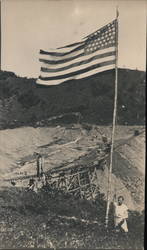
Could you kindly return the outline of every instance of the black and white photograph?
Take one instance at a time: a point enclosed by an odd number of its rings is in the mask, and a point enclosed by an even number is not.
[[[144,250],[145,206],[145,96],[146,74],[146,18],[147,0],[0,0],[0,249],[63,249]]]

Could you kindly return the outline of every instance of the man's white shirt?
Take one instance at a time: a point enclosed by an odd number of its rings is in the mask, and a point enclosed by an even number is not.
[[[115,216],[123,219],[127,219],[128,217],[128,207],[124,204],[119,205],[115,202],[114,201],[115,211]]]
[[[128,218],[128,207],[124,204],[119,205],[115,202],[114,201],[115,211],[115,226],[118,226],[121,221],[123,221],[123,224],[122,222],[121,227],[124,231],[124,232],[128,232],[128,228],[126,219]]]

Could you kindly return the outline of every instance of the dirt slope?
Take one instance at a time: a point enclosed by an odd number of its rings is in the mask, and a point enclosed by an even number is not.
[[[129,139],[123,144],[117,148],[115,152],[114,163],[113,171],[116,177],[121,179],[123,184],[125,184],[125,186],[130,193],[133,200],[134,200],[135,206],[136,207],[140,208],[140,209],[144,207],[144,194],[145,186],[144,188],[145,180],[145,134],[143,133],[139,135],[134,137],[134,136]],[[123,190],[124,195],[125,194],[125,190]]]
[[[91,126],[89,130],[76,124],[76,125],[64,127],[59,126],[47,128],[39,128],[25,127],[16,129],[4,130],[0,130],[0,161],[1,165],[0,172],[0,177],[1,185],[10,185],[9,181],[4,183],[4,179],[20,177],[22,176],[36,173],[36,166],[33,155],[34,151],[41,152],[45,157],[45,172],[52,168],[60,166],[67,162],[70,167],[74,165],[77,159],[82,159],[76,164],[87,164],[88,158],[84,158],[86,154],[94,150],[98,143],[102,141],[101,135],[105,134],[109,139],[111,134],[111,128],[107,126],[103,127]],[[112,177],[113,185],[112,196],[116,191],[118,195],[123,194],[130,208],[133,209],[142,210],[144,202],[144,134],[134,137],[133,132],[138,127],[118,126],[116,132],[116,147],[114,157],[113,175]],[[98,171],[100,191],[106,195],[107,191],[107,182],[108,170],[107,167],[104,171],[100,170]],[[88,161],[95,161],[97,156],[92,156],[94,157]],[[138,128],[141,130],[144,128],[140,127]]]

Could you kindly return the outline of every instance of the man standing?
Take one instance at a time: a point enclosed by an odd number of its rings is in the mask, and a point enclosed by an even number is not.
[[[116,194],[114,197],[114,210],[115,208],[114,216],[114,220],[116,232],[123,232],[128,233],[127,218],[128,220],[128,207],[122,202],[124,202],[124,198],[123,196],[119,196],[117,202],[116,201]]]
[[[35,152],[37,164],[37,176],[40,180],[40,178],[43,174],[43,159],[41,155],[42,154],[36,153]]]

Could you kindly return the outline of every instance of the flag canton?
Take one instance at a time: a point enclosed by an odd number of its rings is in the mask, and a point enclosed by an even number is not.
[[[87,41],[86,39],[84,50],[85,54],[89,54],[92,53],[97,50],[107,48],[113,46],[115,46],[116,42],[116,36],[117,24],[116,20],[115,20],[104,27],[95,32],[88,36]]]

